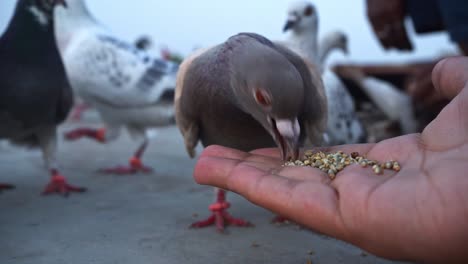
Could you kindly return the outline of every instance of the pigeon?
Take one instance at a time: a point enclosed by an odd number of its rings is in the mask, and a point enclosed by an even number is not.
[[[319,43],[323,46],[318,46],[318,14],[314,5],[308,1],[300,0],[291,3],[289,8],[286,22],[283,31],[292,31],[287,41],[279,42],[286,46],[318,66],[322,71],[322,77],[328,101],[328,122],[326,135],[327,137],[326,143],[329,145],[352,144],[365,142],[366,136],[366,132],[362,123],[357,115],[353,98],[345,86],[333,71],[325,67],[324,63],[327,55],[333,47],[337,47],[346,52],[347,48],[342,46],[347,44],[347,40],[343,33],[333,32],[329,34]]]
[[[78,128],[65,133],[65,139],[70,140],[77,140],[84,137],[103,143],[109,142],[118,138],[122,129],[126,128],[132,137],[142,141],[127,165],[99,170],[104,173],[131,174],[139,172],[149,173],[153,170],[142,163],[141,158],[149,143],[151,129],[175,124],[174,107],[174,94],[178,65],[153,57],[148,53],[116,37],[106,28],[100,25],[89,12],[83,0],[67,0],[68,8],[56,8],[54,14],[56,39],[73,91],[88,104],[97,110],[105,126],[99,129],[91,128]]]
[[[67,196],[70,192],[82,192],[86,189],[68,184],[65,177],[60,174],[57,162],[57,126],[64,121],[72,105],[73,95],[55,41],[53,29],[53,10],[58,4],[66,8],[66,2],[62,0],[19,0],[16,5],[13,17],[7,29],[0,39],[0,111],[0,139],[7,139],[15,145],[41,148],[45,163],[51,175],[51,180],[42,193],[46,194],[59,193]],[[1,188],[7,188],[12,186],[2,184]]]
[[[282,44],[286,44],[288,48],[297,53],[302,55],[308,59],[313,63],[320,66],[319,56],[318,37],[318,32],[319,20],[315,6],[308,2],[303,0],[298,0],[290,3],[287,13],[287,19],[282,31],[285,32],[292,31],[286,43],[280,43]]]
[[[378,107],[383,113],[388,120],[398,123],[402,134],[410,134],[418,132],[418,121],[415,115],[415,111],[412,98],[406,93],[400,90],[391,83],[371,76],[366,76],[364,72],[354,67],[335,67],[335,70],[340,76],[345,77],[353,81]]]
[[[197,51],[184,60],[178,73],[175,100],[176,121],[183,137],[188,154],[194,158],[196,146],[199,140],[204,147],[215,144],[246,151],[269,147],[279,147],[283,160],[297,159],[299,148],[307,138],[317,146],[321,145],[327,121],[327,103],[319,72],[312,64],[307,64],[297,55],[288,49],[275,44],[263,36],[253,33],[240,33],[229,38],[223,43],[208,49]],[[230,205],[226,200],[226,190],[216,189],[216,202],[209,207],[213,214],[207,219],[192,224],[192,227],[203,227],[216,224],[218,231],[223,231],[225,224],[240,226],[250,226],[249,222],[241,219],[233,218],[227,211]]]

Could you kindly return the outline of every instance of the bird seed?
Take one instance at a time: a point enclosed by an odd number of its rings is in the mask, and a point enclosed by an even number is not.
[[[376,176],[384,173],[384,170],[392,170],[398,172],[401,168],[399,163],[395,161],[388,161],[381,163],[377,161],[368,159],[357,152],[353,152],[349,155],[341,151],[333,152],[335,153],[314,152],[310,150],[306,150],[301,160],[289,161],[285,162],[283,166],[304,166],[317,168],[328,174],[328,175],[331,180],[335,179],[338,173],[351,164],[359,164],[362,168],[371,167]]]

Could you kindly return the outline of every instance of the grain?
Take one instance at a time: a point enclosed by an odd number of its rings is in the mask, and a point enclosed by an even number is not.
[[[384,174],[384,170],[392,170],[398,172],[401,168],[399,163],[393,160],[380,163],[377,161],[368,159],[357,152],[353,152],[349,155],[341,151],[330,153],[320,152],[315,152],[311,150],[304,151],[304,156],[299,160],[293,160],[285,162],[283,166],[297,166],[314,167],[328,174],[328,175],[331,180],[335,179],[338,173],[351,164],[359,164],[362,168],[371,167],[373,171],[376,175]]]

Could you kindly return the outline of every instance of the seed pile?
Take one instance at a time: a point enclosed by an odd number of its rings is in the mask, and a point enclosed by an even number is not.
[[[362,168],[371,167],[375,174],[383,174],[384,169],[399,171],[400,167],[399,163],[395,161],[389,161],[381,163],[377,161],[368,159],[360,155],[356,152],[354,152],[349,155],[341,151],[334,152],[334,153],[314,152],[309,150],[305,152],[303,157],[299,160],[285,162],[284,166],[308,166],[320,169],[321,171],[326,172],[331,180],[335,179],[337,174],[347,166],[353,164],[359,164]]]

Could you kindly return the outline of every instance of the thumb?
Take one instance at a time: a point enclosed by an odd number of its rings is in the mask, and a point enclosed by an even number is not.
[[[447,98],[453,98],[449,104],[440,112],[436,119],[431,122],[424,130],[422,134],[423,141],[433,150],[444,150],[458,146],[468,141],[468,121],[466,117],[468,114],[468,57],[457,57],[443,60],[437,64],[433,71],[433,81],[436,89]]]
[[[432,75],[432,79],[435,89],[445,97],[448,99],[451,99],[458,95],[464,87],[468,80],[468,57],[454,57],[441,60],[434,68]]]

